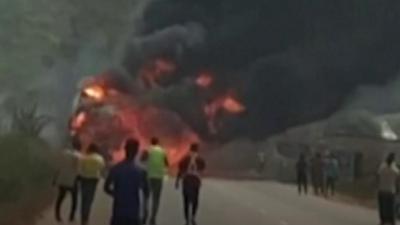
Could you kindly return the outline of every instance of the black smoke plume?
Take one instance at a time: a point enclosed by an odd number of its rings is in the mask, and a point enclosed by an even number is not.
[[[164,88],[170,88],[198,74],[202,70],[212,71],[216,80],[214,93],[228,89],[235,89],[247,108],[246,113],[235,118],[228,119],[223,133],[229,137],[237,136],[264,137],[297,124],[304,123],[328,116],[340,109],[358,87],[364,85],[385,85],[397,76],[400,66],[400,2],[396,0],[338,0],[332,1],[322,0],[155,0],[148,4],[140,21],[141,27],[135,34],[128,45],[124,62],[125,69],[133,76],[137,76],[141,64],[154,57],[166,57],[177,62],[176,79],[181,82],[165,83]],[[188,97],[179,95],[180,103],[170,104],[190,123],[196,127],[190,108],[201,100],[186,100],[198,95],[189,90]],[[164,95],[165,102],[174,102],[175,98],[168,100],[168,95]]]

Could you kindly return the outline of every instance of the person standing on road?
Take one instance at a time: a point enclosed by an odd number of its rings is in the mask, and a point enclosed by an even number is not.
[[[56,221],[60,223],[62,222],[61,209],[63,203],[68,193],[71,197],[71,209],[69,217],[69,221],[72,222],[75,220],[75,216],[77,207],[78,199],[78,184],[77,180],[79,171],[79,152],[81,149],[81,145],[79,139],[75,138],[72,141],[72,149],[68,149],[61,155],[61,159],[58,165],[59,167],[56,176],[54,180],[54,185],[58,187],[58,195],[56,200],[55,209],[55,215]]]
[[[258,168],[257,168],[259,173],[261,174],[263,173],[265,169],[266,159],[266,155],[264,151],[259,151],[257,155],[258,157]]]
[[[161,147],[158,138],[152,138],[150,148],[148,152],[147,167],[147,173],[149,180],[150,196],[152,200],[152,204],[150,220],[150,225],[156,225],[157,220],[157,216],[159,208],[162,191],[163,185],[163,180],[167,170],[168,166],[168,162],[167,155],[165,149]]]
[[[304,153],[301,153],[298,160],[297,165],[296,163],[297,179],[298,191],[300,195],[303,193],[306,195],[308,194],[308,163],[307,161]]]
[[[113,210],[112,214],[111,225],[138,225],[142,223],[140,216],[140,211],[143,206],[140,201],[140,197],[141,191],[146,198],[148,195],[148,190],[147,179],[144,170],[134,162],[139,150],[139,142],[130,138],[125,145],[125,160],[111,168],[110,172],[105,182],[104,191],[113,198]]]
[[[379,212],[381,225],[387,225],[385,224],[395,225],[396,221],[395,210],[395,195],[398,190],[399,170],[395,162],[395,157],[396,157],[394,153],[390,153],[383,164],[381,166],[378,171],[378,196]]]
[[[183,195],[184,211],[185,220],[187,225],[196,225],[196,218],[199,202],[199,196],[201,185],[201,176],[206,166],[204,159],[199,155],[198,151],[199,147],[198,144],[192,144],[190,150],[190,154],[181,161],[179,165],[179,169],[176,181],[176,188],[179,189],[181,181],[183,185],[182,190]]]
[[[322,196],[325,192],[324,183],[324,161],[321,154],[320,153],[316,153],[312,161],[311,170],[313,186],[314,191],[315,195],[319,195],[322,194]]]
[[[80,179],[79,177],[81,196],[81,225],[87,225],[89,221],[92,205],[94,200],[98,182],[101,177],[105,167],[105,162],[103,158],[99,153],[99,147],[95,144],[90,144],[87,150],[87,153],[82,156],[80,163]]]
[[[335,158],[333,154],[330,154],[328,157],[326,165],[326,195],[328,198],[329,194],[333,196],[335,195],[336,187],[336,183],[339,177],[339,163],[337,159]]]

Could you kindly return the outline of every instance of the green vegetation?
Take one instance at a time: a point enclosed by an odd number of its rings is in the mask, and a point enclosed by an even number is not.
[[[117,2],[105,0],[59,0],[55,1],[49,0],[1,0],[0,5],[0,51],[4,53],[0,55],[0,82],[4,88],[15,90],[15,87],[20,87],[35,81],[43,75],[44,71],[54,63],[60,61],[68,63],[73,63],[82,46],[96,39],[102,40],[111,52],[132,30],[133,11],[141,1],[121,0]]]
[[[30,225],[31,223],[49,203],[52,199],[51,190],[51,183],[54,172],[53,158],[54,154],[50,149],[46,142],[38,138],[29,137],[25,135],[11,134],[0,136],[0,224],[15,225]]]

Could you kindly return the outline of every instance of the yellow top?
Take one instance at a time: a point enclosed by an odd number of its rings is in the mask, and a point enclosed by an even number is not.
[[[84,178],[95,178],[99,179],[105,167],[105,162],[103,158],[100,154],[94,153],[90,153],[92,154],[87,154],[82,156],[80,162],[80,176]]]

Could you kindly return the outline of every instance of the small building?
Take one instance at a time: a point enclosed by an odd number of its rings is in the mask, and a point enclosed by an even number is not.
[[[348,180],[353,180],[367,177],[374,176],[378,167],[388,152],[398,152],[400,157],[400,144],[399,140],[400,132],[400,115],[388,115],[379,117],[365,111],[340,113],[325,121],[320,121],[307,125],[289,129],[284,133],[271,138],[279,155],[285,158],[287,163],[289,163],[292,170],[288,169],[284,176],[281,174],[277,177],[286,176],[294,180],[294,169],[295,163],[300,153],[304,153],[310,156],[316,152],[333,154],[339,160],[341,171],[341,179]]]

